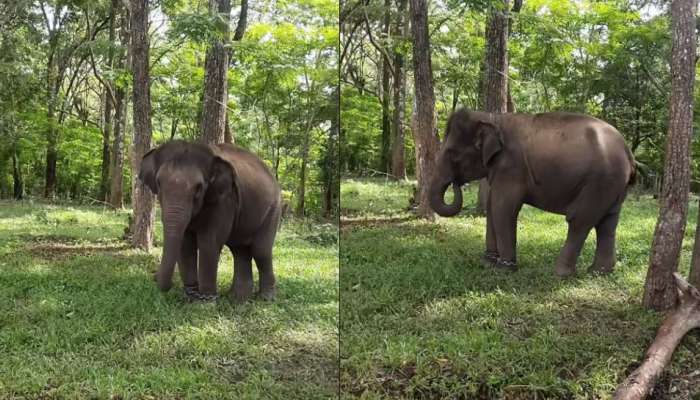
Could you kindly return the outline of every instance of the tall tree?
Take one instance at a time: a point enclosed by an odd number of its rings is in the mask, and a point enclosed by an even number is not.
[[[429,185],[434,169],[435,159],[438,149],[438,142],[435,132],[435,116],[434,112],[435,100],[433,85],[432,67],[429,34],[427,0],[411,0],[410,6],[411,18],[411,27],[413,39],[413,62],[414,72],[415,106],[416,110],[413,121],[413,130],[416,152],[416,165],[418,180],[418,215],[423,218],[433,219],[434,215],[429,203]]]
[[[644,292],[643,303],[646,307],[656,310],[667,310],[675,305],[677,296],[673,273],[677,270],[687,216],[690,174],[690,143],[692,134],[693,112],[693,92],[695,76],[696,37],[695,33],[696,21],[696,0],[674,0],[671,5],[672,39],[673,44],[671,58],[671,82],[672,88],[669,109],[669,121],[665,152],[664,172],[659,215],[654,234]]]
[[[130,19],[132,68],[133,74],[133,110],[134,136],[132,156],[132,176],[137,176],[143,156],[150,150],[152,136],[149,61],[148,11],[148,0],[130,0]],[[139,179],[135,179],[134,192],[132,197],[133,209],[132,225],[130,229],[132,246],[150,251],[153,243],[154,217],[154,197],[150,190]]]
[[[57,183],[56,172],[56,166],[58,155],[58,132],[56,120],[56,110],[59,92],[63,75],[62,67],[66,62],[61,56],[60,46],[61,40],[60,36],[68,19],[69,11],[65,9],[63,5],[56,4],[52,10],[50,4],[46,4],[42,1],[40,5],[48,34],[48,52],[46,70],[47,108],[47,117],[48,123],[44,197],[54,198]]]
[[[336,87],[329,102],[327,107],[329,110],[331,123],[326,140],[323,157],[320,161],[321,173],[321,177],[323,185],[323,214],[324,218],[330,218],[337,214],[337,210],[339,199],[339,193],[338,154],[340,117],[339,112],[339,88]]]
[[[398,180],[405,179],[406,175],[405,158],[405,124],[406,78],[406,72],[404,66],[404,61],[403,46],[394,45],[394,74],[393,97],[394,104],[393,117],[393,133],[391,143],[391,174],[393,178]],[[397,12],[395,20],[395,37],[401,44],[408,35],[407,32],[408,25],[406,16],[407,0],[397,0]]]
[[[123,208],[123,182],[124,142],[126,123],[126,109],[127,105],[126,96],[126,90],[125,85],[121,84],[116,87],[115,94],[114,136],[113,140],[110,170],[110,187],[109,204],[114,208]],[[124,10],[121,14],[120,19],[120,38],[121,48],[118,57],[118,65],[119,69],[123,69],[128,63],[129,56],[127,51],[129,41],[128,10]]]
[[[110,183],[110,168],[111,164],[110,143],[112,128],[112,116],[114,97],[111,79],[104,81],[104,96],[102,136],[103,136],[102,147],[102,157],[100,186],[99,199],[103,201],[108,201],[108,195]],[[119,6],[119,0],[112,0],[109,15],[109,41],[111,45],[115,40],[117,9]],[[114,52],[112,46],[109,47],[107,59],[107,68],[113,67],[113,58]],[[97,69],[93,57],[93,70],[97,74]]]
[[[201,135],[202,140],[207,143],[221,143],[225,142],[226,120],[226,110],[228,98],[227,91],[228,82],[227,77],[229,55],[227,48],[229,42],[230,0],[209,0],[210,15],[217,16],[217,23],[218,31],[216,36],[212,39],[206,54],[205,65],[204,93],[202,114]]]
[[[502,3],[498,3],[491,9],[486,29],[486,47],[484,65],[484,76],[482,88],[483,103],[485,112],[502,113],[508,112],[508,53],[507,55],[509,23],[508,9],[510,0],[502,0]],[[479,184],[478,203],[477,208],[480,213],[485,213],[489,190],[488,180],[485,178],[480,180]]]
[[[390,162],[391,117],[390,113],[391,95],[391,83],[392,69],[389,57],[382,57],[382,63],[381,94],[382,116],[381,155],[380,153],[380,166],[379,170],[383,172],[389,172]],[[384,12],[382,20],[382,32],[385,40],[389,39],[391,35],[391,0],[384,0]]]

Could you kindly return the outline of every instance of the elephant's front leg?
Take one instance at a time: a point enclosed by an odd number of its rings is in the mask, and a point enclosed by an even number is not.
[[[252,258],[251,252],[249,246],[243,246],[239,247],[231,248],[234,256],[234,271],[233,282],[229,294],[231,300],[237,303],[243,303],[249,300],[253,293]]]
[[[486,220],[486,250],[481,260],[483,265],[488,267],[493,266],[497,263],[499,256],[496,237],[495,230],[493,226],[493,217],[491,216],[490,205],[490,201],[487,201]]]
[[[190,231],[186,231],[184,235],[180,254],[180,258],[178,262],[178,270],[182,280],[185,294],[190,298],[195,298],[199,292],[199,288],[197,274],[197,246],[196,235]]]
[[[522,205],[521,196],[512,193],[495,191],[493,187],[489,199],[490,204],[491,216],[495,233],[496,244],[498,253],[498,260],[495,265],[498,268],[513,271],[517,270],[516,256],[517,228],[517,218]],[[500,193],[494,197],[494,193]]]
[[[216,298],[217,292],[217,275],[219,258],[222,246],[213,235],[201,234],[197,236],[197,242],[199,249],[199,266],[197,271],[199,284],[199,296],[201,300],[212,300]]]

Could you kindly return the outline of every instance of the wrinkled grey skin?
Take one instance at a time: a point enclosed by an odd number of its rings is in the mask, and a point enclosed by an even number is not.
[[[516,234],[517,216],[523,204],[528,204],[543,210],[564,215],[568,224],[567,238],[556,261],[555,273],[563,278],[575,274],[576,261],[589,231],[595,227],[597,238],[597,247],[591,273],[611,273],[615,263],[615,233],[628,185],[633,182],[635,173],[634,160],[621,135],[615,128],[605,122],[586,115],[556,112],[537,114],[494,114],[458,110],[449,118],[446,137],[438,155],[436,172],[430,188],[431,207],[441,216],[455,216],[462,208],[462,195],[459,185],[486,177],[491,187],[487,205],[486,251],[484,259],[488,264],[511,270],[516,270]],[[455,195],[453,204],[445,204],[444,194],[451,184]]]
[[[276,288],[272,262],[272,248],[281,217],[280,188],[264,163],[256,156],[248,151],[230,144],[208,145],[178,141],[171,141],[147,153],[142,160],[139,177],[157,196],[161,205],[164,242],[162,257],[156,280],[160,289],[166,291],[172,287],[172,277],[176,261],[187,295],[207,299],[215,298],[218,262],[223,245],[227,245],[234,255],[234,277],[229,295],[235,302],[244,302],[253,295],[252,259],[255,260],[259,273],[259,297],[268,300],[274,299]]]

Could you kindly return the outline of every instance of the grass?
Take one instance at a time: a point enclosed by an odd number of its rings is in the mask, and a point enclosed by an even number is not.
[[[656,333],[661,316],[640,307],[651,239],[658,211],[655,200],[646,195],[631,194],[626,202],[619,228],[616,271],[607,277],[592,277],[585,273],[594,255],[595,233],[590,234],[578,264],[579,270],[575,278],[561,281],[553,276],[553,263],[566,236],[565,218],[526,206],[520,214],[518,229],[518,258],[520,270],[513,274],[495,272],[480,266],[479,259],[484,249],[485,218],[473,215],[476,199],[474,184],[465,193],[465,210],[455,218],[438,218],[435,223],[417,220],[406,210],[413,186],[409,183],[345,179],[341,185],[342,211],[340,261],[341,394],[343,398],[518,399],[609,399],[617,384],[639,360]],[[700,335],[687,336],[657,388],[657,399],[700,399]],[[687,275],[698,207],[693,199],[682,255],[682,272]]]
[[[152,279],[161,252],[158,247],[149,254],[129,249],[120,239],[128,212],[113,212],[95,208],[0,202],[0,359],[0,399],[157,398],[188,399],[332,398],[338,395],[338,296],[337,227],[300,221],[285,221],[276,243],[275,262],[279,291],[275,303],[255,302],[238,306],[223,298],[214,303],[186,303],[179,281],[166,295],[159,292]],[[229,251],[224,251],[219,270],[219,292],[226,291],[231,283],[233,262]]]

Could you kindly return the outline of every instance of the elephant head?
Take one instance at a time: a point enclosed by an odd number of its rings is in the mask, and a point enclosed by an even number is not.
[[[171,288],[175,264],[179,259],[184,233],[191,220],[204,209],[210,207],[223,200],[233,190],[235,181],[235,171],[231,164],[214,154],[213,150],[206,145],[179,141],[171,141],[146,153],[142,160],[138,176],[158,198],[161,206],[161,217],[164,233],[164,244],[160,267],[156,275],[158,287],[165,292]]]
[[[462,209],[462,194],[460,186],[467,182],[483,178],[488,175],[488,169],[502,149],[503,143],[501,131],[495,124],[487,120],[488,114],[480,113],[472,113],[465,110],[459,110],[451,115],[448,121],[445,138],[437,157],[436,166],[430,188],[430,203],[433,210],[440,215],[448,217],[456,215]],[[447,204],[444,199],[444,194],[451,184],[454,194],[454,200],[452,204]]]

